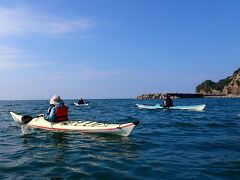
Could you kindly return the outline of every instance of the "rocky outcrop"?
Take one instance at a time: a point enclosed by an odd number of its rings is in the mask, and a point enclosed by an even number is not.
[[[204,96],[201,94],[197,94],[181,93],[165,93],[167,94],[163,93],[152,93],[150,94],[143,94],[139,96],[137,96],[137,99],[163,99],[166,95],[170,95],[171,98],[201,98]]]
[[[236,96],[240,96],[240,68],[234,72],[233,75],[221,80],[217,82],[216,83],[210,80],[207,80],[202,83],[196,87],[196,93],[200,93],[204,95],[208,95],[227,96],[232,97]]]
[[[149,93],[147,94],[143,94],[139,96],[137,96],[137,99],[163,99],[164,98],[164,94],[160,93]]]

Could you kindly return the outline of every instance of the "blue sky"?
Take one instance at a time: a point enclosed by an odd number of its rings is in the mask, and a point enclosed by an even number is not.
[[[208,78],[215,81],[230,75],[240,66],[240,22],[240,1],[234,0],[125,0],[118,1],[114,0],[30,0],[0,0],[0,99],[48,99],[55,94],[59,94],[63,99],[80,98],[133,98],[142,93],[167,92],[184,92],[193,93],[197,85]]]

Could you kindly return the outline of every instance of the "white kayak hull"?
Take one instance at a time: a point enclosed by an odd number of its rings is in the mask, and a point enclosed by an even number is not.
[[[77,106],[81,107],[86,106],[90,105],[87,103],[83,104],[79,104],[75,102],[74,101],[74,105]]]
[[[182,110],[190,110],[201,111],[205,109],[206,105],[206,104],[195,105],[183,106],[176,106],[165,108],[160,105],[161,104],[152,105],[152,106],[150,105],[136,104],[137,105],[139,109],[154,109],[152,110],[157,109],[167,109]]]
[[[79,121],[81,120],[75,121],[65,121],[57,123],[52,123],[48,121],[47,121],[42,117],[35,117],[26,125],[33,128],[37,128],[42,129],[53,131],[73,131],[87,133],[102,133],[118,135],[123,136],[129,136],[134,128],[135,126],[139,124],[139,121],[131,122],[123,124],[112,124],[102,123],[91,121]],[[16,122],[21,123],[23,115],[19,115],[14,112],[10,112],[11,115]]]

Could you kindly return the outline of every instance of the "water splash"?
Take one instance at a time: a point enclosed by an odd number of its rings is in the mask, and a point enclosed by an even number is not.
[[[21,125],[21,131],[20,136],[24,136],[25,135],[34,133],[34,129],[27,125]]]
[[[237,117],[240,117],[240,113],[239,114],[238,112]]]

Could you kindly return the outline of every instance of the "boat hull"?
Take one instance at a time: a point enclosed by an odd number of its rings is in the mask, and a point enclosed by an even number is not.
[[[102,123],[91,121],[79,121],[81,120],[75,121],[67,121],[55,123],[50,123],[52,122],[47,121],[42,117],[35,117],[26,125],[35,128],[43,129],[51,131],[73,131],[77,132],[96,133],[101,133],[118,135],[123,136],[129,136],[134,128],[135,126],[139,124],[139,121],[131,122],[123,124],[112,124]],[[16,122],[21,123],[22,121],[22,116],[14,112],[10,112],[11,115]]]
[[[90,105],[87,103],[83,104],[79,104],[75,102],[73,104],[76,106],[81,107]]]
[[[201,111],[205,109],[206,105],[206,104],[195,105],[187,106],[176,106],[165,108],[162,106],[158,104],[154,105],[150,106],[152,105],[135,104],[137,105],[139,109],[153,109],[151,110],[158,109],[167,109],[182,110],[190,110]]]

